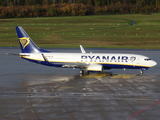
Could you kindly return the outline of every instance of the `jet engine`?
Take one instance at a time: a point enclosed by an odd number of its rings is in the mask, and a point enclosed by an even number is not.
[[[90,72],[102,72],[103,70],[103,66],[98,64],[92,64],[88,66],[86,70]]]

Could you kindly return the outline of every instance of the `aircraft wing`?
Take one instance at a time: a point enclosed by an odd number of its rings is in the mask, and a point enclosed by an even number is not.
[[[91,64],[83,63],[54,63],[54,65],[62,65],[62,67],[75,68],[85,68],[89,66]]]
[[[63,67],[67,67],[70,68],[68,67],[73,68],[85,68],[89,66],[91,64],[83,63],[77,63],[79,62],[75,63],[60,63],[62,62],[58,63],[52,63],[48,60],[44,54],[42,54],[42,56],[44,60],[44,62],[45,60],[47,64],[51,64],[57,66],[55,65],[59,66],[58,65]]]
[[[96,71],[101,72],[103,70],[103,66],[99,64],[94,64],[80,63],[66,63],[68,64],[64,63],[65,64],[61,63],[57,64],[59,63],[55,63],[58,65],[62,65],[62,67],[66,67],[69,68],[67,67],[73,68],[77,68],[86,69],[88,71]]]
[[[68,64],[64,63],[63,66],[61,62],[60,65],[61,63],[62,67],[66,67],[77,68],[86,69],[88,71],[97,71],[101,72],[103,70],[103,66],[98,64],[94,64],[80,63],[72,63],[74,64],[70,63],[69,64],[67,63]]]

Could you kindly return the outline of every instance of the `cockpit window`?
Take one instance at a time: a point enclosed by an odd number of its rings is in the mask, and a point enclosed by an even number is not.
[[[152,60],[149,58],[145,58],[147,59],[143,59],[146,61]]]

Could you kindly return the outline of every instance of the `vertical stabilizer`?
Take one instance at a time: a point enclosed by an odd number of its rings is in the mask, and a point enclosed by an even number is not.
[[[16,30],[18,38],[19,43],[21,48],[22,53],[32,53],[45,52],[49,52],[44,50],[43,50],[36,46],[36,45],[25,31],[22,27],[18,26],[16,26]]]

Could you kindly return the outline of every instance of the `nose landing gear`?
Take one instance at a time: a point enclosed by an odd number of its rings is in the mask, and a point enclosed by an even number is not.
[[[143,75],[144,71],[148,69],[145,68],[143,68],[140,70],[140,74]]]
[[[143,73],[143,70],[140,70],[140,74],[143,75],[144,71]]]

